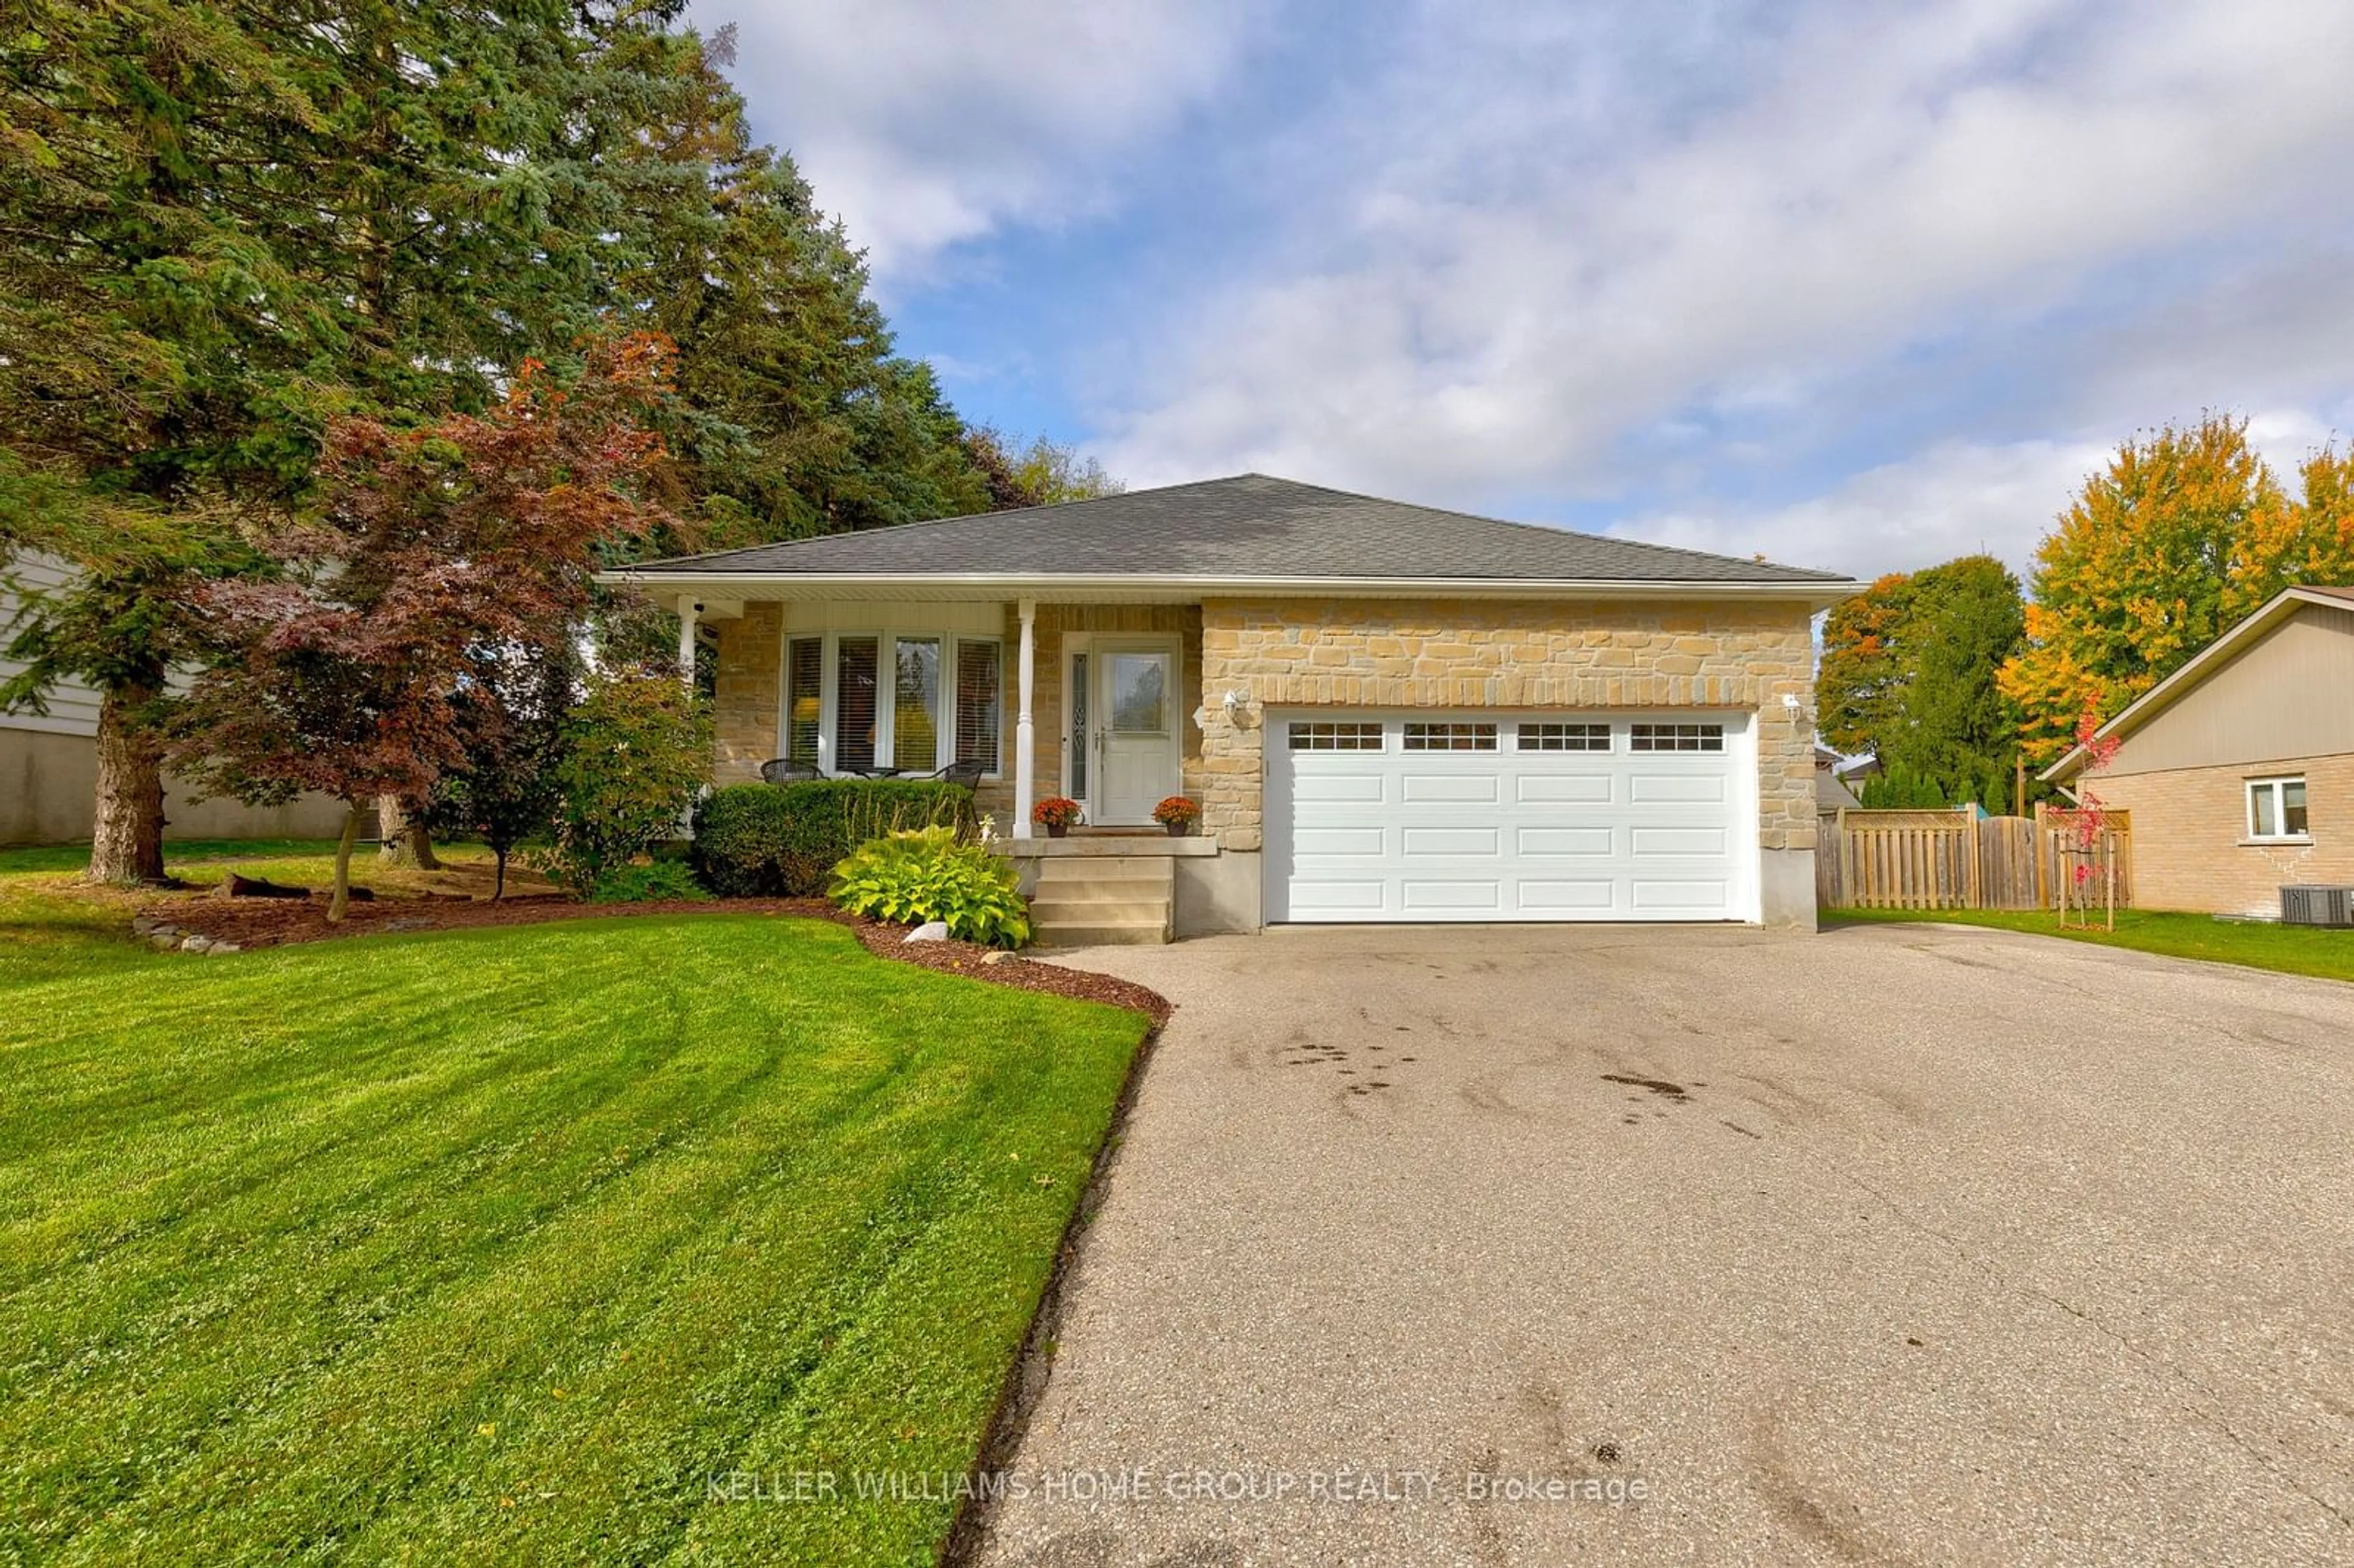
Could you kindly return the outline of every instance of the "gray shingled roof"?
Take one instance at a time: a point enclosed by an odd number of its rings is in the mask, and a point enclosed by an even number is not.
[[[986,514],[661,561],[630,568],[631,575],[823,574],[923,577],[974,573],[1000,577],[1138,577],[1766,583],[1841,582],[1843,576],[1407,504],[1254,473],[1058,505]]]

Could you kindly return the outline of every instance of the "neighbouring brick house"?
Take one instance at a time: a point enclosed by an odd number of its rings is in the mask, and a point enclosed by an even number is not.
[[[1485,519],[1249,475],[1055,507],[980,515],[654,563],[611,575],[680,610],[684,636],[716,630],[718,652],[716,783],[754,779],[770,761],[823,774],[931,771],[963,758],[982,765],[981,804],[1010,826],[1015,855],[1049,881],[1061,856],[1087,860],[1094,889],[1118,859],[1166,861],[1177,933],[1255,929],[1270,921],[1707,919],[1812,924],[1815,817],[1810,617],[1857,586],[1833,574]],[[1030,804],[1058,793],[1080,800],[1093,832],[1058,842],[1031,837]],[[1177,792],[1203,807],[1198,838],[1150,837],[1151,807]]]
[[[2285,590],[2100,728],[2119,742],[2106,768],[2087,779],[2085,748],[2073,748],[2041,776],[2072,790],[2090,787],[2105,806],[2131,812],[2136,902],[2149,908],[2276,916],[2284,885],[2354,885],[2354,588],[2300,586]]]

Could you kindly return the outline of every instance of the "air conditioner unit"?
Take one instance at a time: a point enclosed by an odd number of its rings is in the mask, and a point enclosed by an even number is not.
[[[2292,885],[2280,887],[2282,922],[2285,924],[2327,927],[2354,927],[2354,887],[2321,885]]]

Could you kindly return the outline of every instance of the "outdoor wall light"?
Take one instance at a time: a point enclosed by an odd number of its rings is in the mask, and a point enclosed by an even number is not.
[[[1229,689],[1224,694],[1222,702],[1225,712],[1229,722],[1235,721],[1246,701],[1246,694],[1236,689]]]

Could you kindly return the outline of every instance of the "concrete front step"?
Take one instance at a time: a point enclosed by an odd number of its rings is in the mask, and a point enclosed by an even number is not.
[[[1129,898],[1070,898],[1058,894],[1034,898],[1030,906],[1033,926],[1069,924],[1165,923],[1169,911],[1168,902]]]
[[[1174,880],[1173,860],[1164,857],[1080,857],[1040,861],[1037,874],[1041,883],[1071,880],[1112,880],[1169,884]]]
[[[1086,856],[1041,861],[1032,897],[1031,915],[1034,938],[1041,944],[1064,947],[1165,943],[1172,928],[1174,878],[1172,862],[1167,857]]]
[[[1068,948],[1120,945],[1161,945],[1169,940],[1169,928],[1164,919],[1097,924],[1034,924],[1033,936],[1038,946]]]
[[[1154,884],[1141,879],[1075,877],[1067,878],[1041,878],[1034,891],[1034,899],[1087,902],[1114,901],[1161,904],[1168,903],[1173,892],[1173,883]]]

